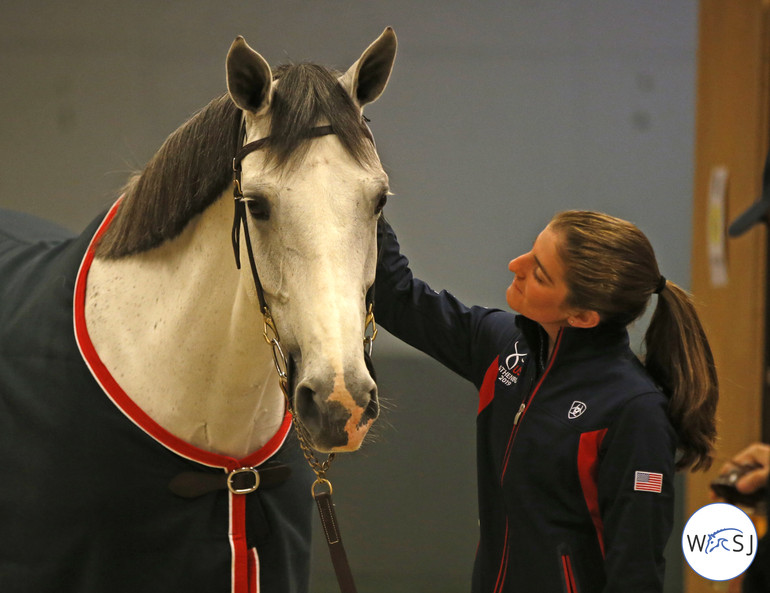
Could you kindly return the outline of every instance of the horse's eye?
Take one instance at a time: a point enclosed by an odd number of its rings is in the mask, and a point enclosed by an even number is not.
[[[380,214],[383,210],[386,204],[388,199],[387,194],[383,193],[384,194],[381,194],[376,205],[375,210],[375,214],[376,216]]]
[[[266,221],[270,219],[270,201],[264,196],[256,196],[252,197],[248,197],[246,200],[247,207],[251,215],[255,220]]]

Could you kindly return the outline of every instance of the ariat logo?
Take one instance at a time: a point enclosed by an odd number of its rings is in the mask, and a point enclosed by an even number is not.
[[[525,352],[519,352],[518,347],[519,342],[517,340],[514,345],[514,352],[506,357],[503,364],[499,364],[498,375],[498,380],[505,385],[509,386],[518,382],[519,377],[522,371],[524,362],[528,354]]]
[[[568,412],[568,419],[572,420],[577,418],[583,414],[587,408],[587,404],[577,400],[573,402],[571,407]]]
[[[685,526],[682,538],[682,547],[685,558],[692,569],[701,576],[709,580],[722,581],[737,577],[747,569],[756,555],[757,532],[750,518],[740,508],[724,503],[714,503],[701,508],[693,514]]]

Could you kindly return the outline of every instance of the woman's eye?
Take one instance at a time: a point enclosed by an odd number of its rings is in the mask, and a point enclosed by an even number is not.
[[[247,198],[246,203],[250,214],[255,220],[266,221],[270,219],[270,202],[266,197],[262,196],[252,197]]]

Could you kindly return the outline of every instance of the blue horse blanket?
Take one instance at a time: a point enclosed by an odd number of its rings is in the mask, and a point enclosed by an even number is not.
[[[310,486],[313,478],[291,433],[288,413],[281,429],[263,449],[239,460],[202,451],[168,434],[143,414],[104,369],[89,342],[82,312],[92,239],[112,216],[100,217],[78,237],[31,217],[0,210],[0,591],[4,593],[79,593],[224,592],[302,593],[308,590],[312,513]],[[239,495],[220,489],[194,498],[182,498],[169,491],[170,480],[184,471],[220,475],[238,468],[278,461],[292,468],[291,478],[276,487]]]

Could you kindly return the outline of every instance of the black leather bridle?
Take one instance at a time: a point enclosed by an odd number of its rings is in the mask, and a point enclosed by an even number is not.
[[[246,132],[245,124],[241,124],[239,132],[238,149],[233,159],[233,175],[234,215],[231,236],[237,269],[241,269],[240,252],[240,230],[243,229],[249,263],[260,307],[265,323],[265,339],[272,345],[280,382],[286,395],[290,409],[293,413],[292,383],[294,362],[284,355],[277,330],[264,294],[264,290],[259,276],[253,251],[249,230],[245,197],[242,190],[242,160],[251,153],[263,149],[269,144],[271,137],[269,136],[244,144]],[[371,358],[373,343],[377,333],[377,329],[374,319],[374,301],[375,287],[374,282],[367,291],[365,302],[366,317],[365,326],[364,351],[365,363],[372,378],[376,381],[376,375]],[[331,125],[315,127],[309,130],[306,137],[310,139],[336,133]],[[373,145],[374,139],[366,123],[362,119],[362,128]]]
[[[232,239],[237,268],[241,269],[240,256],[240,228],[243,227],[249,261],[260,305],[261,312],[269,311],[257,270],[250,239],[247,221],[245,198],[242,192],[241,178],[242,168],[241,163],[246,156],[267,146],[271,140],[270,136],[262,138],[244,145],[245,135],[245,125],[241,124],[238,143],[239,148],[233,159],[233,173],[235,209],[232,232]],[[314,138],[335,133],[331,126],[320,126],[310,130],[307,137]]]

